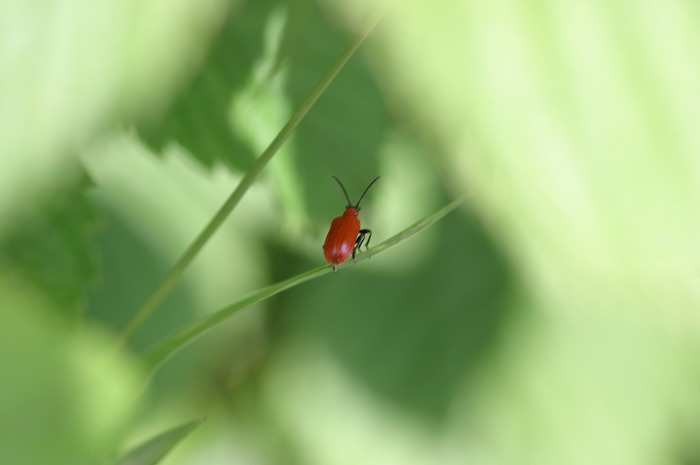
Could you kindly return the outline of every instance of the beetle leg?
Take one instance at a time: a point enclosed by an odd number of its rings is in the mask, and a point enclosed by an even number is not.
[[[356,242],[352,252],[352,258],[354,262],[355,258],[355,257],[358,250],[358,246],[360,238],[360,236],[358,236],[358,240]]]
[[[365,236],[361,231],[357,238],[352,252],[352,259],[354,260],[358,251],[360,247],[364,241]]]
[[[372,233],[370,229],[361,229],[354,245],[352,257],[354,261],[356,254],[364,243],[367,250]],[[367,239],[366,245],[365,243],[365,239]]]
[[[366,249],[368,249],[372,235],[372,231],[368,229],[364,229],[360,231],[360,233],[363,237],[363,241],[364,240],[364,236],[367,236],[367,241],[365,245]]]

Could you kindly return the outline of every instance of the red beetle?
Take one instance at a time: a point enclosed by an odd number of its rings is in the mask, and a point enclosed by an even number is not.
[[[365,248],[368,248],[371,237],[371,230],[367,229],[361,229],[360,222],[358,216],[360,209],[359,205],[365,195],[370,188],[381,176],[376,177],[367,187],[356,204],[352,205],[346,190],[342,183],[336,176],[332,176],[338,183],[342,189],[348,203],[342,216],[336,218],[332,221],[330,229],[326,237],[323,247],[325,259],[332,265],[334,271],[336,270],[336,266],[346,261],[350,255],[355,258],[356,253],[366,240]]]

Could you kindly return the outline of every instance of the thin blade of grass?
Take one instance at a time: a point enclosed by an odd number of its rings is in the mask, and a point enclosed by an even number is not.
[[[144,363],[150,371],[154,372],[173,355],[240,310],[265,300],[272,296],[310,280],[331,272],[331,265],[324,265],[288,279],[263,288],[232,304],[199,319],[191,323],[167,338],[143,356]],[[358,262],[369,258],[397,245],[429,227],[457,208],[473,193],[473,189],[448,204],[376,246],[357,256],[354,262]],[[352,260],[338,266],[339,268],[353,264]]]
[[[203,418],[185,423],[164,432],[152,438],[137,446],[116,461],[114,465],[155,465],[162,459],[181,441],[186,437],[203,422]]]
[[[230,196],[211,220],[177,261],[158,287],[139,310],[120,336],[121,343],[126,342],[134,332],[138,330],[168,295],[189,265],[230,214],[267,164],[292,133],[320,97],[379,22],[386,11],[386,7],[378,9],[368,22],[366,26],[348,46],[329,70],[314,87],[309,95],[270,144],[256,161]]]
[[[437,222],[460,205],[469,197],[474,193],[474,188],[470,190],[443,207],[415,223],[397,234],[357,256],[354,261],[355,262],[367,259],[392,247],[400,243]],[[341,267],[349,262],[341,265]]]

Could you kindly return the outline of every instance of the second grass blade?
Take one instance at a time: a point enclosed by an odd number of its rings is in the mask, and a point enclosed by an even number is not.
[[[238,311],[255,304],[261,302],[274,295],[327,273],[331,272],[331,266],[325,265],[261,289],[238,301],[193,322],[169,337],[145,354],[144,360],[148,369],[153,372],[157,369],[174,354]],[[390,238],[357,257],[356,261],[360,261],[371,257],[406,240],[435,223],[462,204],[473,191],[470,191]],[[346,266],[347,262],[338,267]]]
[[[370,18],[367,25],[350,44],[340,56],[336,62],[322,78],[275,138],[256,161],[233,192],[207,225],[177,261],[158,287],[139,310],[123,332],[120,339],[125,342],[135,333],[152,314],[170,292],[189,265],[230,214],[257,177],[298,125],[364,41],[381,19],[385,11],[383,8]]]

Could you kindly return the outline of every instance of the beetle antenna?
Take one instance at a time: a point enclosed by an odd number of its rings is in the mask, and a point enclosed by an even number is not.
[[[355,206],[355,207],[359,212],[359,207],[360,203],[364,197],[367,192],[370,188],[381,176],[377,176],[377,177],[373,179],[364,191],[360,198]]]
[[[340,180],[334,175],[331,176],[338,182],[338,183],[342,189],[346,198],[347,202],[347,206],[351,208],[352,204],[350,200],[347,192],[344,186]]]

